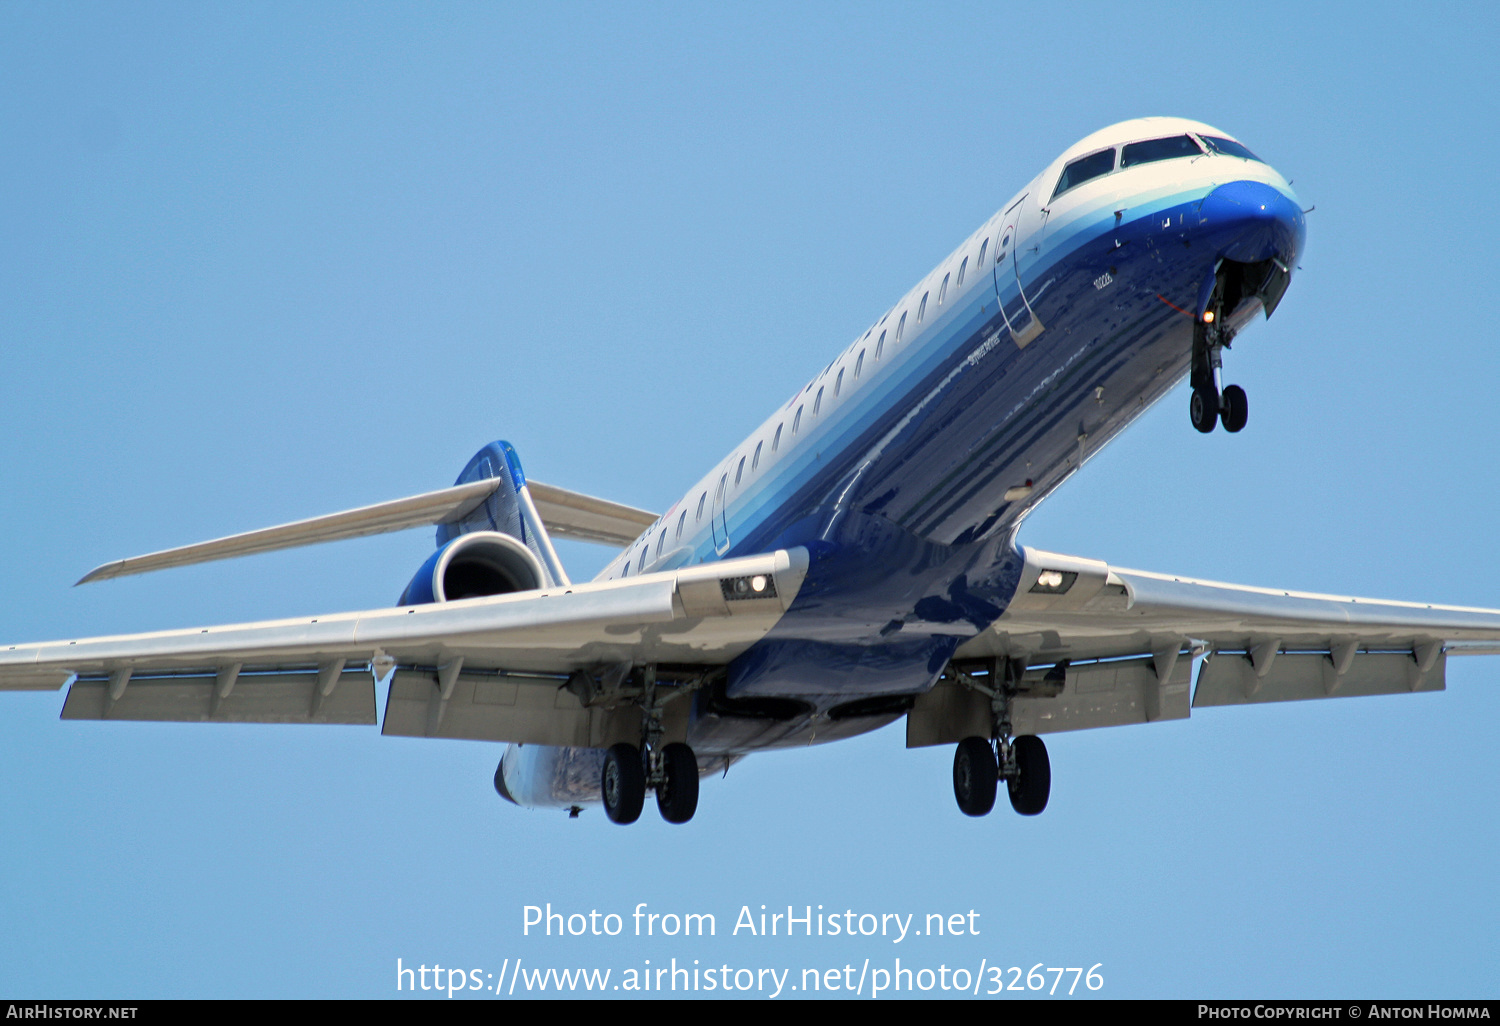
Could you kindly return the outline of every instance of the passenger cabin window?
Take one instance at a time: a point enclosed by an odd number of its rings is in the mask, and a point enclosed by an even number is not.
[[[924,293],[919,305],[917,320],[917,323],[921,323],[924,318],[928,297],[928,293]]]
[[[679,519],[676,531],[676,538],[681,539],[685,525],[686,513],[686,509],[684,509]]]
[[[821,400],[823,396],[824,390],[821,386],[816,394],[813,413],[815,416],[819,413],[821,405]]]
[[[1233,156],[1264,163],[1261,159],[1239,143],[1226,138],[1210,136],[1202,136],[1203,141],[1217,154]]]
[[[836,378],[834,394],[836,398],[840,394],[842,381],[844,374],[844,370],[841,368]]]
[[[758,468],[763,442],[759,442],[757,445],[752,458],[752,471]]]
[[[878,361],[881,357],[886,336],[886,332],[882,331],[879,337],[875,353],[875,359]]]
[[[854,371],[853,380],[857,381],[860,375],[865,354],[864,350],[861,350],[858,355]]]
[[[697,506],[697,510],[695,516],[695,522],[701,521],[703,511],[706,500],[706,491],[700,495],[700,500]]]
[[[1083,183],[1114,171],[1115,162],[1115,150],[1109,149],[1077,159],[1067,164],[1064,169],[1052,197],[1054,199],[1071,189]]]
[[[799,406],[794,416],[794,419],[792,427],[792,434],[795,435],[797,433],[800,426],[800,420],[802,415],[803,407]]]
[[[773,444],[772,448],[775,453],[779,448],[779,443],[782,433],[782,429],[783,425],[778,424],[773,439]]]
[[[1202,155],[1202,150],[1190,135],[1180,135],[1167,138],[1131,143],[1124,146],[1122,151],[1121,168],[1127,168],[1142,164],[1184,157],[1194,157]]]
[[[740,484],[743,474],[745,463],[745,457],[742,456],[739,461],[735,477],[735,485],[738,486]]]
[[[656,556],[660,557],[662,553],[665,540],[666,532],[665,527],[659,535],[658,543],[656,549]]]
[[[897,327],[894,341],[895,345],[900,343],[904,332],[904,325],[906,321],[907,314],[903,312]]]
[[[947,290],[949,282],[949,276],[946,273],[940,287],[940,291],[938,299],[938,304],[941,305],[945,300]]]
[[[984,263],[988,242],[987,237],[982,243],[976,264],[976,269],[982,268]]]
[[[960,267],[957,274],[956,285],[960,287],[962,286],[968,261],[966,256],[961,263]]]

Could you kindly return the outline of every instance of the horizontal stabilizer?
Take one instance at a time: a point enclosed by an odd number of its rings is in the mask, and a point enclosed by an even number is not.
[[[555,536],[624,547],[629,545],[657,520],[656,514],[530,480],[527,485],[542,520],[550,533]]]
[[[489,478],[427,493],[107,563],[88,572],[77,584],[290,548],[458,521],[476,509],[498,487],[499,479]],[[656,520],[656,514],[533,481],[528,484],[545,526],[558,536],[625,546]]]

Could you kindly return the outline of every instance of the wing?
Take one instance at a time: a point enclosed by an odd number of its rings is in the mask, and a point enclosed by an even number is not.
[[[375,723],[375,680],[393,672],[384,733],[596,747],[639,736],[639,711],[627,704],[630,667],[651,664],[677,669],[665,686],[682,685],[725,663],[765,635],[789,607],[807,573],[807,550],[798,548],[626,579],[444,603],[306,618],[68,641],[0,646],[0,690],[58,689],[72,679],[62,718],[236,722]]]
[[[1007,611],[986,630],[957,649],[953,673],[917,703],[908,720],[908,745],[946,743],[988,731],[990,681],[1009,664],[1016,690],[1012,720],[1016,735],[1184,718],[1196,707],[1443,690],[1447,655],[1500,653],[1500,611],[1325,595],[1241,586],[1113,567],[1101,562],[1025,548],[1020,585]],[[1196,689],[1190,687],[1191,660],[1203,654]]]

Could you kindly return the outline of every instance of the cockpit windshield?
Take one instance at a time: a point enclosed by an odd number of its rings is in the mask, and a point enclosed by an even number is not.
[[[1225,155],[1233,156],[1264,163],[1261,159],[1238,142],[1225,138],[1203,135],[1203,140],[1215,153]]]
[[[1065,192],[1087,181],[1112,172],[1115,165],[1115,150],[1111,148],[1069,162],[1064,169],[1052,197],[1054,199]]]
[[[1129,143],[1120,148],[1118,166],[1121,170],[1144,164],[1179,158],[1204,156],[1205,151],[1217,155],[1226,155],[1264,163],[1258,157],[1238,142],[1218,136],[1184,134]],[[1066,164],[1052,195],[1053,199],[1086,182],[1116,171],[1116,150],[1111,148],[1078,158]]]
[[[1192,157],[1201,156],[1203,152],[1191,136],[1185,134],[1171,137],[1131,143],[1123,146],[1121,168],[1128,168],[1136,165],[1182,157]]]

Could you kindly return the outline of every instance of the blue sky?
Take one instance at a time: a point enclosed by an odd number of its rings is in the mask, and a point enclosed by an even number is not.
[[[1245,333],[1225,367],[1250,395],[1250,427],[1238,437],[1191,430],[1184,386],[1097,457],[1024,525],[1022,542],[1126,565],[1252,584],[1500,607],[1492,264],[1496,14],[1479,4],[1388,13],[1362,5],[734,5],[119,5],[9,2],[0,8],[0,633],[13,642],[368,608],[393,602],[432,544],[425,530],[71,589],[81,572],[106,560],[445,486],[487,440],[509,438],[535,478],[655,509],[674,498],[1068,144],[1116,120],[1157,113],[1199,118],[1233,133],[1291,178],[1311,216],[1304,264],[1276,318]],[[396,961],[497,972],[503,962],[624,969],[670,960],[794,970],[890,965],[1102,966],[1105,996],[1496,996],[1500,661],[1452,660],[1445,694],[1205,711],[1183,722],[1052,737],[1053,802],[1043,817],[966,819],[952,805],[948,748],[906,752],[899,727],[836,745],[753,757],[706,786],[688,828],[516,810],[490,789],[499,745],[382,739],[377,729],[61,723],[61,694],[0,695],[0,993],[20,996],[394,996]],[[980,936],[889,940],[729,936],[741,905],[881,913],[979,912]],[[705,940],[523,937],[523,906],[716,913],[720,935]],[[562,546],[575,578],[603,566],[605,549]]]

